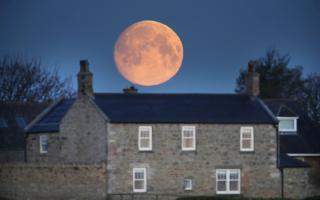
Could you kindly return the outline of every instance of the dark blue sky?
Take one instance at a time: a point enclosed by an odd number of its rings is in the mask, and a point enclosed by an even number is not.
[[[78,72],[80,59],[88,59],[94,76],[94,88],[96,92],[118,92],[131,84],[118,73],[113,60],[113,51],[115,42],[119,35],[126,27],[135,22],[146,19],[159,21],[168,25],[180,36],[184,46],[184,60],[181,69],[173,79],[159,86],[147,87],[137,86],[141,92],[159,92],[163,93],[182,92],[230,93],[234,91],[236,78],[241,66],[246,66],[248,60],[262,56],[268,48],[276,47],[283,53],[289,53],[292,57],[290,66],[303,65],[305,74],[320,72],[320,1],[296,0],[277,0],[273,1],[251,0],[242,1],[186,0],[141,0],[137,1],[129,0],[100,1],[60,0],[51,1],[35,0],[22,1],[10,0],[0,0],[0,56],[11,54],[22,54],[29,57],[41,57],[44,67],[60,67],[61,76],[73,76],[73,86],[76,87],[76,73]]]

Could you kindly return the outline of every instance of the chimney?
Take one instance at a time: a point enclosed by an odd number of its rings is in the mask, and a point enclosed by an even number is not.
[[[259,73],[255,72],[255,69],[254,69],[256,61],[252,61],[251,59],[248,64],[248,71],[245,79],[246,89],[246,93],[249,95],[254,96],[258,96],[260,92],[259,85],[260,82]]]
[[[78,97],[85,96],[89,96],[93,97],[93,92],[92,79],[93,75],[90,71],[89,68],[89,64],[88,60],[80,60],[80,71],[77,75],[78,81]]]
[[[122,91],[126,94],[137,94],[138,93],[138,89],[133,86],[131,86],[127,88],[122,89],[124,90]]]

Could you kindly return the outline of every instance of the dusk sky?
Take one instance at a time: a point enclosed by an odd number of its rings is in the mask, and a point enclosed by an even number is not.
[[[147,87],[137,86],[140,92],[157,93],[233,93],[235,88],[235,81],[241,67],[245,67],[250,59],[258,58],[266,53],[266,49],[277,48],[282,53],[288,53],[291,57],[290,66],[300,65],[304,67],[304,75],[314,72],[320,72],[320,1],[304,0],[276,0],[272,1],[252,0],[241,1],[185,0],[160,0],[156,1],[148,0],[119,0],[109,1],[57,0],[53,1],[35,0],[22,1],[10,0],[0,0],[0,56],[21,54],[29,58],[38,57],[42,59],[42,66],[48,68],[59,67],[61,76],[73,76],[73,87],[76,88],[76,75],[79,69],[79,59],[88,59],[91,71],[94,75],[94,92],[122,92],[122,89],[131,85],[118,71],[115,65],[113,57],[114,46],[121,32],[130,25],[141,20],[153,20],[161,22],[169,26],[178,34],[182,41],[184,49],[184,58],[182,66],[177,75],[167,82],[157,86]]]

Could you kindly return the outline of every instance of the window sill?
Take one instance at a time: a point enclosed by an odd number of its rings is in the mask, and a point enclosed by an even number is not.
[[[254,153],[256,151],[252,150],[240,150],[240,153]]]
[[[138,152],[145,153],[154,153],[154,151],[152,150],[138,150]]]

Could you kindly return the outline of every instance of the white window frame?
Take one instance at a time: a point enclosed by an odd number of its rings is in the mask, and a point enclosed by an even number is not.
[[[254,151],[254,131],[253,127],[241,127],[240,130],[240,151],[245,152],[250,152]],[[248,148],[244,148],[243,145],[243,140],[250,140],[246,138],[243,138],[243,135],[246,130],[250,130],[251,137],[250,146],[252,147]]]
[[[240,194],[241,192],[241,170],[239,169],[216,169],[216,194]],[[230,191],[230,173],[235,171],[237,172],[239,177],[238,182],[238,190],[236,191]],[[225,172],[226,174],[226,191],[218,191],[218,174],[221,172]]]
[[[184,190],[189,191],[191,191],[193,188],[193,180],[190,178],[185,178],[183,181]],[[190,184],[190,187],[187,187],[187,182],[191,183]]]
[[[147,190],[147,175],[146,168],[133,168],[133,192],[139,193],[142,192],[146,192]],[[144,182],[143,184],[144,188],[142,189],[135,189],[135,182],[137,179],[135,179],[135,173],[138,172],[143,172],[144,176],[144,178],[142,179],[138,179],[139,180],[143,180]]]
[[[47,150],[43,149],[44,140],[48,141],[47,142],[47,147],[49,144],[49,139],[48,135],[40,135],[39,138],[40,152],[41,154],[45,154],[48,153],[48,148]]]
[[[181,133],[181,146],[183,151],[195,151],[196,149],[196,131],[195,126],[182,126]],[[184,142],[183,142],[185,138],[193,138],[193,140],[192,147],[184,147]],[[184,135],[184,131],[187,131],[185,130],[189,131],[191,130],[193,134],[193,136],[191,137],[185,137]]]
[[[279,132],[297,132],[297,123],[298,117],[277,117],[277,118],[279,121]],[[292,129],[280,129],[280,120],[293,120],[294,122],[294,128]]]
[[[139,151],[152,151],[152,127],[150,126],[139,126],[138,144]],[[148,138],[149,140],[149,147],[141,147],[141,139],[145,139]],[[148,131],[149,133],[149,137],[141,137],[142,130],[143,131]]]

